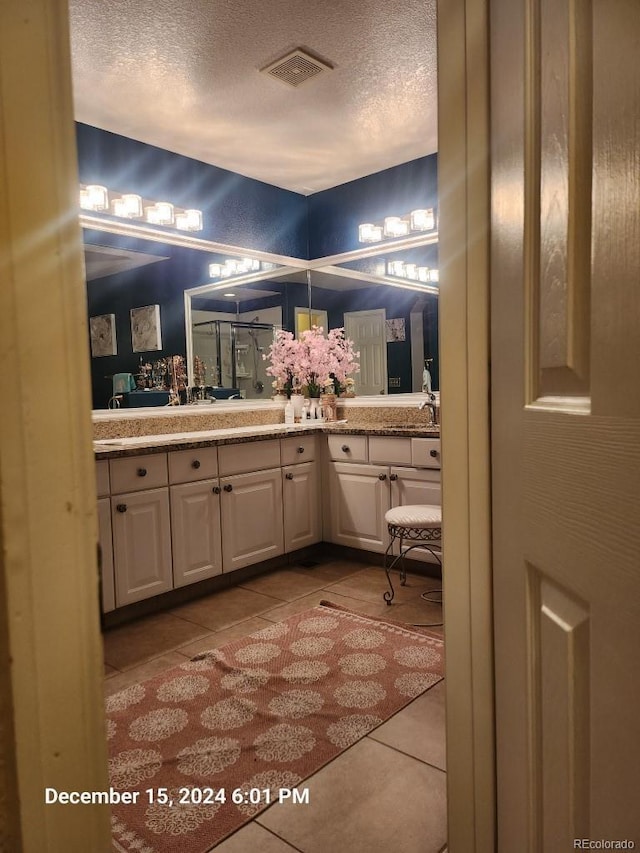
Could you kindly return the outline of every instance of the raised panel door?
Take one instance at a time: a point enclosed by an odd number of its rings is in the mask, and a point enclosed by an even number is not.
[[[180,587],[222,573],[222,554],[220,508],[220,487],[217,480],[207,480],[170,487],[170,499],[174,587]]]
[[[390,496],[388,470],[386,466],[365,465],[341,463],[330,463],[331,519],[331,539],[334,543],[376,552],[382,552],[387,548],[388,538],[385,515],[390,507]]]
[[[223,558],[223,571],[228,572],[284,553],[284,546],[281,468],[221,478],[221,507]]]
[[[98,528],[100,555],[100,586],[101,606],[103,614],[115,609],[115,590],[111,512],[110,502],[109,498],[105,497],[97,500]]]
[[[172,588],[170,516],[168,488],[157,489],[119,495],[111,498],[115,571],[115,599],[118,607],[162,593]]]
[[[287,466],[282,469],[283,483],[284,537],[285,553],[319,542],[321,538],[321,526],[319,492],[319,478],[317,462],[309,462],[304,464]]]

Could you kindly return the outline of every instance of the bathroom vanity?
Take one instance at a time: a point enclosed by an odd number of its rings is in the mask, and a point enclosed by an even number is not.
[[[95,439],[99,526],[102,561],[102,608],[106,612],[323,542],[382,553],[389,543],[384,514],[390,507],[412,503],[440,504],[440,453],[438,428],[426,426],[424,416],[406,423],[416,404],[410,407],[400,408],[402,423],[398,421],[398,407],[376,407],[368,416],[351,405],[347,422],[288,425],[278,422],[193,430],[211,422],[200,415],[197,424],[187,411],[173,415],[175,431],[161,434],[122,435],[155,424],[150,416],[132,414],[110,419],[111,433],[117,428],[121,436]],[[271,418],[282,418],[282,407],[274,406]],[[426,550],[419,558],[432,560]],[[216,414],[224,421],[223,406]]]

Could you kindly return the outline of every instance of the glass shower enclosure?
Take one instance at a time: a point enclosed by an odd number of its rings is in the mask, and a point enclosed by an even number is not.
[[[274,338],[276,327],[271,324],[215,319],[193,323],[194,385],[212,396],[221,398],[270,399],[272,378],[266,372],[269,363],[263,359]]]

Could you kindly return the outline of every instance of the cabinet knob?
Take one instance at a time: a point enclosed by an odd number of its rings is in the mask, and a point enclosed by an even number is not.
[[[213,486],[212,489],[213,494],[220,494],[221,490],[220,486]]]
[[[389,476],[389,478],[391,481],[395,481],[398,479],[398,475],[394,473]]]
[[[303,446],[299,446],[297,449],[297,452],[300,454],[304,453],[304,449],[305,450]]]
[[[342,445],[341,450],[346,453],[347,453],[350,451],[350,447],[349,446],[345,444],[346,445]]]
[[[142,467],[137,469],[137,475],[140,477],[145,477],[147,474],[147,469]]]
[[[432,458],[436,458],[440,455],[439,454],[438,450],[434,449],[433,449],[431,450],[430,451],[430,455]]]
[[[198,469],[202,466],[201,465],[200,461],[196,459],[192,461],[191,466],[194,469]]]
[[[223,487],[225,492],[230,492],[234,489],[233,488],[232,484],[227,484]]]
[[[127,505],[125,504],[117,504],[116,508],[118,512],[123,513],[127,512]]]
[[[382,473],[381,472],[378,476],[378,479],[382,481],[386,480],[387,476],[386,474]]]
[[[294,478],[294,477],[293,473],[289,472],[285,475],[287,480],[293,480]]]

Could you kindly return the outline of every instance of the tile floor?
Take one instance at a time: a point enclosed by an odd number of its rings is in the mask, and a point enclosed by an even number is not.
[[[293,853],[390,853],[446,853],[446,796],[444,710],[444,685],[442,681],[302,783],[310,792],[310,805],[273,805],[214,848],[217,853]],[[390,617],[405,622],[438,622],[442,609],[419,598],[422,592],[439,587],[436,580],[409,574],[405,588],[395,582],[396,596],[390,608],[381,597],[387,587],[383,569],[347,560],[323,560],[311,568],[292,566],[252,578],[241,585],[104,632],[106,692],[110,694],[182,662],[203,650],[219,646],[313,606],[325,599],[369,615]]]

